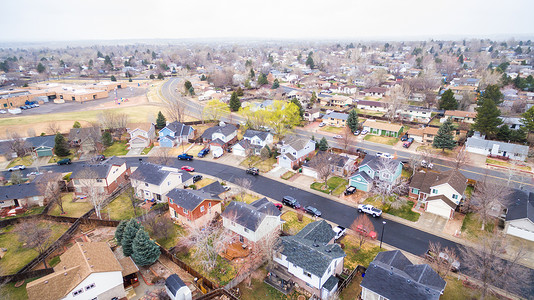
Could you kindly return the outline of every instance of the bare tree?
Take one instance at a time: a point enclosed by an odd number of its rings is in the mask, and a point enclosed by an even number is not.
[[[508,197],[511,192],[508,188],[499,185],[498,183],[491,180],[486,176],[482,181],[478,182],[470,199],[470,206],[472,206],[477,215],[480,219],[482,223],[481,230],[484,230],[487,223],[495,217],[499,216],[502,209],[502,207],[507,207],[507,201]]]
[[[396,86],[392,88],[390,92],[390,96],[385,99],[384,100],[387,105],[387,112],[386,114],[390,121],[396,119],[398,111],[405,107],[407,104],[409,93],[409,89],[407,85],[403,85],[399,86]]]
[[[343,147],[343,150],[346,152],[348,148],[352,143],[354,139],[354,135],[351,130],[348,126],[347,126],[343,128],[342,138],[341,138],[340,142]]]
[[[100,126],[96,123],[92,123],[88,128],[87,130],[87,134],[84,141],[82,141],[84,148],[85,149],[89,151],[94,151],[99,152],[102,148],[102,135]]]
[[[171,154],[171,149],[169,148],[164,147],[160,147],[150,152],[152,153],[150,157],[148,158],[149,162],[156,164],[164,165],[168,165],[172,162],[174,157]]]
[[[252,183],[250,179],[244,178],[237,178],[235,184],[236,182],[238,193],[240,196],[241,201],[245,202],[245,196],[252,186]]]
[[[63,199],[61,193],[61,187],[59,179],[60,179],[61,175],[54,173],[49,173],[51,174],[46,173],[37,178],[37,184],[38,188],[44,196],[45,202],[50,203],[55,203],[61,209],[61,214],[65,214],[63,203]]]
[[[402,179],[392,180],[389,179],[395,174],[398,167],[399,162],[393,159],[379,158],[375,178],[371,192],[379,198],[383,204],[390,203],[392,207],[397,208],[401,207],[405,203],[405,199],[399,196],[406,194],[408,189],[408,185],[406,181]]]
[[[182,99],[171,99],[167,101],[165,108],[166,116],[167,116],[169,121],[172,122],[176,121],[180,123],[184,121],[184,117],[186,109],[185,103],[183,102],[187,100],[180,98]]]
[[[16,153],[17,157],[23,157],[26,155],[28,148],[25,140],[16,132],[13,132],[9,134],[9,136],[8,145],[10,150]]]
[[[429,264],[441,277],[445,278],[453,268],[453,264],[458,261],[458,256],[455,250],[449,247],[444,247],[438,242],[429,242],[429,247],[427,255],[422,256]]]
[[[518,263],[526,256],[525,247],[518,247],[516,251],[513,251],[506,239],[501,233],[495,231],[494,233],[490,233],[481,238],[476,246],[472,247],[465,246],[460,248],[463,265],[470,270],[472,276],[480,280],[481,284],[479,289],[481,293],[481,299],[484,299],[495,291],[495,286],[507,291],[517,292],[530,283],[530,273]],[[507,253],[507,260],[500,258],[503,253]]]
[[[466,151],[465,147],[462,147],[456,154],[454,158],[454,168],[458,170],[469,163],[470,161],[469,153]]]
[[[13,185],[20,184],[24,182],[23,176],[21,171],[20,170],[16,170],[11,172],[10,181]]]
[[[25,248],[32,249],[36,251],[39,255],[43,254],[48,247],[53,243],[52,236],[52,231],[50,222],[45,222],[41,223],[33,220],[21,222],[16,226],[16,231],[19,239],[23,244]],[[43,261],[45,268],[49,268],[48,267],[45,259]]]
[[[371,238],[369,234],[375,230],[374,226],[369,218],[366,214],[359,214],[356,220],[350,225],[351,233],[358,239],[359,245],[357,251],[359,251],[365,243]]]
[[[280,230],[274,230],[269,233],[261,239],[256,244],[258,254],[259,253],[263,260],[265,260],[269,269],[272,268],[274,263],[273,258],[279,253],[283,252],[283,246],[279,238],[280,234]]]
[[[173,229],[173,223],[168,214],[161,215],[157,215],[150,212],[142,223],[144,227],[149,233],[151,238],[157,240],[166,238],[170,234]]]
[[[416,174],[417,169],[421,167],[421,163],[423,160],[423,156],[419,154],[415,154],[411,155],[408,162],[409,164],[409,166],[412,171],[412,176]]]
[[[327,151],[321,151],[310,161],[310,165],[316,172],[318,177],[324,184],[324,189],[328,189],[328,180],[332,174],[334,168],[340,159],[335,155]]]
[[[48,132],[53,135],[57,134],[60,130],[60,127],[58,123],[53,121],[51,122],[49,122],[47,128]]]
[[[83,192],[86,193],[87,197],[89,201],[94,207],[96,216],[101,220],[101,210],[107,197],[103,185],[98,183],[98,177],[97,173],[89,166],[79,171],[79,172],[76,176],[76,178],[79,182]]]
[[[135,216],[137,216],[137,209],[136,203],[137,205],[138,200],[135,193],[135,189],[132,187],[131,187],[127,189],[125,193],[130,201],[130,203],[134,211]]]

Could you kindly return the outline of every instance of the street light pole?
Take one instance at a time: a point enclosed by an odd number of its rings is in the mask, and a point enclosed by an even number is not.
[[[380,250],[382,247],[382,243],[384,235],[386,221],[381,222],[383,223],[382,234],[381,233],[380,246]]]

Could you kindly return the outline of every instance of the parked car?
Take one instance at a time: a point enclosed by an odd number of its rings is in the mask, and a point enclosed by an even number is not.
[[[333,230],[335,233],[336,234],[334,239],[337,240],[344,236],[346,232],[346,228],[341,226],[337,226],[333,228]]]
[[[198,157],[202,158],[203,157],[209,153],[210,149],[209,148],[205,148],[201,150],[200,150],[198,154]]]
[[[28,105],[25,105],[26,110],[27,109],[31,109],[32,107]]]
[[[421,161],[421,165],[423,168],[432,169],[433,167],[433,163],[427,162],[424,160]]]
[[[326,126],[326,123],[322,122],[319,124],[319,127],[323,127]]]
[[[178,159],[181,160],[189,160],[187,161],[193,160],[193,156],[186,153],[181,153],[183,154],[178,155]]]
[[[103,161],[107,158],[103,155],[96,155],[94,159],[96,161]]]
[[[246,173],[249,174],[254,175],[258,175],[259,173],[259,169],[254,167],[252,167],[248,169],[247,168]]]
[[[283,207],[283,205],[279,203],[274,203],[275,207],[276,207],[281,211]]]
[[[362,204],[358,205],[358,212],[363,213],[369,214],[376,218],[377,217],[381,216],[382,212],[383,211],[379,209],[374,207],[373,205],[365,204],[366,205]]]
[[[180,170],[183,170],[189,172],[193,172],[194,170],[194,168],[190,166],[184,166],[180,168],[182,169]]]
[[[40,107],[40,105],[36,103],[33,105],[36,107]]]
[[[405,148],[409,148],[413,142],[414,140],[413,138],[409,138],[406,140],[407,141],[403,143],[403,147]]]
[[[28,176],[35,176],[43,174],[44,173],[40,172],[35,171],[33,172],[28,173]]]
[[[26,169],[26,166],[22,165],[17,165],[15,166],[14,166],[8,169],[8,171],[12,172],[10,171],[22,170]]]
[[[0,114],[5,114],[8,112],[5,110],[0,110]]]
[[[408,139],[408,134],[404,134],[401,138],[401,141],[407,141]]]
[[[24,106],[23,106],[18,107],[22,110],[25,110],[28,109]]]
[[[350,186],[344,191],[344,195],[351,195],[356,192],[356,188],[354,186]]]
[[[376,239],[377,237],[377,233],[374,231],[369,231],[364,228],[362,224],[357,225],[357,226],[355,231],[360,234],[368,237],[372,239]]]
[[[458,272],[460,268],[460,262],[456,260],[455,260],[451,262],[451,259],[450,259],[448,254],[444,252],[440,252],[437,256],[437,258],[435,253],[429,250],[427,250],[425,254],[425,258],[432,261],[437,259],[446,261],[450,264],[452,273],[453,272]]]
[[[301,207],[300,203],[294,198],[290,196],[284,196],[282,200],[282,204],[283,204],[296,209],[300,209]]]
[[[368,134],[368,131],[366,130],[362,130],[361,133],[361,135],[365,135]]]
[[[225,152],[221,149],[223,148],[214,148],[216,149],[212,152],[213,158],[217,158],[221,157],[224,153]]]
[[[335,139],[342,139],[343,138],[342,135],[336,135],[332,137]]]
[[[360,130],[356,130],[354,133],[355,136],[357,136],[361,133]]]
[[[201,175],[197,175],[193,176],[193,183],[197,182],[198,181],[202,180],[203,176]]]
[[[64,158],[66,159],[62,159],[58,161],[57,160],[57,165],[67,165],[72,163],[70,158]]]
[[[321,216],[321,212],[316,208],[312,206],[307,206],[304,208],[305,212],[306,212],[312,215],[313,216],[319,217]]]
[[[378,157],[390,159],[394,158],[392,157],[394,156],[389,153],[383,153],[379,152],[375,155]]]

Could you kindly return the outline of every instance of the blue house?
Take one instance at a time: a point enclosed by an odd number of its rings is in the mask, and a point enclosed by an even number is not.
[[[167,126],[160,130],[158,134],[159,136],[159,141],[160,147],[173,147],[180,144],[185,143],[190,139],[194,137],[194,128],[188,125],[174,121],[174,122],[167,124]]]
[[[398,160],[383,158],[381,158],[368,154],[360,164],[357,171],[350,179],[350,186],[353,186],[362,191],[369,192],[372,187],[374,181],[379,180],[383,180],[391,182],[397,181],[400,177],[402,172],[402,163]]]

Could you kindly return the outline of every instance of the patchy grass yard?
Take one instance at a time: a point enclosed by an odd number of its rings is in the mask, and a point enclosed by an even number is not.
[[[32,156],[28,155],[23,157],[18,157],[14,159],[8,164],[7,168],[9,168],[18,165],[23,165],[27,167],[31,165],[33,162]]]
[[[36,206],[29,209],[25,212],[21,214],[14,216],[2,218],[2,220],[7,219],[17,218],[22,217],[33,215],[37,215],[42,213],[45,208],[45,206]]]
[[[151,146],[144,148],[142,152],[141,151],[141,155],[146,155],[151,151],[154,146],[154,144],[151,145]]]
[[[364,110],[356,108],[358,115],[362,115],[377,116],[384,116],[385,113],[383,112],[374,111],[370,110]]]
[[[93,207],[91,203],[89,203],[87,199],[80,199],[76,201],[73,201],[74,193],[66,193],[62,195],[63,203],[63,208],[65,212],[63,216],[79,218]],[[56,204],[55,204],[49,212],[50,215],[61,216],[61,211],[60,207]]]
[[[469,239],[475,239],[479,238],[482,233],[481,227],[482,223],[478,218],[475,213],[467,213],[463,221],[461,229],[462,233]],[[483,231],[489,232],[493,232],[495,224],[492,222],[490,222],[485,225],[485,230]]]
[[[505,161],[496,159],[488,158],[486,160],[486,164],[490,164],[502,166],[507,168],[518,169],[529,171],[531,171],[531,167],[528,166],[518,165]]]
[[[327,194],[331,194],[330,193],[334,194],[333,190],[334,191],[338,193],[337,195],[341,194],[345,188],[348,184],[348,180],[338,177],[334,176],[330,178],[329,178],[327,182],[327,187],[328,188],[324,189],[324,182],[316,182],[312,183],[310,187],[315,190],[317,190]]]
[[[394,215],[399,217],[413,222],[417,222],[420,216],[420,214],[416,212],[412,211],[412,206],[413,208],[414,202],[412,201],[408,201],[408,202],[398,209],[392,208],[387,209],[385,212],[389,214]]]
[[[28,299],[26,288],[27,283],[28,283],[37,279],[39,278],[37,277],[33,278],[24,280],[26,281],[19,287],[15,287],[16,282],[11,282],[4,285],[0,287],[0,295],[6,299]]]
[[[288,180],[296,174],[296,173],[292,171],[288,171],[282,175],[281,178],[285,180]]]
[[[398,138],[384,136],[380,136],[369,134],[367,134],[364,138],[364,140],[372,142],[384,144],[392,146],[396,144],[399,140]]]
[[[183,232],[184,234],[184,229],[180,226],[176,224],[173,223],[173,225],[172,229],[169,233],[165,238],[156,240],[156,242],[166,249],[169,249],[177,244],[178,240]]]
[[[303,217],[302,222],[299,222],[297,217],[297,213],[293,211],[288,211],[284,213],[283,213],[281,217],[281,219],[285,221],[283,225],[283,230],[288,233],[292,235],[295,234],[305,227],[305,226],[313,221],[312,219],[308,217],[303,213]]]
[[[124,193],[118,197],[101,210],[102,213],[110,213],[110,219],[115,220],[122,220],[129,219],[135,217],[135,213],[130,201],[129,197]],[[141,207],[136,207],[137,214],[138,216],[143,213]]]
[[[250,156],[243,160],[240,164],[240,165],[245,167],[247,168],[251,167],[255,167],[259,169],[261,173],[265,173],[268,172],[273,169],[273,165],[277,162],[276,158],[273,158],[263,159],[259,156]]]
[[[70,149],[70,154],[67,156],[61,157],[54,155],[51,157],[48,163],[57,163],[57,161],[67,158],[70,158],[72,162],[73,161],[74,161],[76,157],[75,152],[76,152],[75,149]]]
[[[204,144],[197,144],[193,146],[185,153],[192,155],[196,158],[198,157],[198,153],[207,146],[203,145]],[[187,145],[185,145],[185,149],[186,149],[191,145],[189,144]]]
[[[358,250],[359,242],[357,238],[349,234],[348,234],[340,241],[345,245],[344,250],[347,256],[345,258],[345,267],[351,269],[357,268],[357,265],[361,265],[367,268],[372,260],[373,261],[375,257],[378,253],[382,251],[387,251],[384,249],[380,249],[379,247],[368,241],[364,244],[360,250]],[[377,231],[375,228],[375,232]]]
[[[470,299],[480,299],[481,295],[478,290],[469,288],[463,285],[463,278],[459,280],[457,275],[450,275],[445,278],[447,283],[443,295],[439,298],[442,300]],[[490,294],[485,298],[489,300],[503,299],[507,299],[506,297],[502,298]]]
[[[259,199],[260,198],[256,196],[251,194],[245,193],[243,198],[241,198],[241,194],[240,193],[233,195],[234,199],[234,200],[244,202],[248,204],[249,204]]]
[[[8,250],[5,255],[0,261],[1,275],[14,273],[38,256],[37,251],[28,248],[24,248],[22,244],[19,240],[18,235],[15,231],[15,226],[11,225],[0,230],[0,248],[5,248]],[[50,222],[52,231],[52,235],[50,239],[51,243],[56,240],[69,228],[68,224]],[[44,226],[48,221],[40,221],[38,226]]]
[[[337,134],[342,134],[344,128],[342,127],[326,126],[322,128],[321,131]]]
[[[246,279],[238,286],[241,294],[241,299],[246,300],[254,300],[258,299],[267,300],[294,300],[298,299],[299,294],[294,290],[292,294],[285,295],[262,281],[267,276],[267,272],[264,267],[255,271],[251,278],[250,286],[248,286]]]
[[[346,286],[339,296],[340,300],[348,300],[357,299],[357,297],[361,292],[362,289],[360,285],[362,279],[361,275],[356,275],[351,281],[348,286]]]
[[[106,157],[118,156],[122,156],[127,154],[128,153],[127,144],[125,141],[123,142],[114,142],[114,144],[104,150],[103,153]]]
[[[181,260],[193,268],[213,282],[217,283],[221,286],[225,285],[234,278],[236,277],[237,273],[235,267],[226,260],[219,256],[217,256],[217,263],[215,267],[210,272],[206,272],[193,258],[194,251],[196,251],[194,247],[193,249],[186,253],[178,253],[176,256]]]
[[[214,180],[209,178],[205,178],[204,176],[204,178],[200,180],[193,184],[196,186],[197,190],[198,189],[202,188],[216,181]]]
[[[249,156],[240,163],[241,166],[248,168],[253,166],[262,159],[261,158],[260,156]]]

